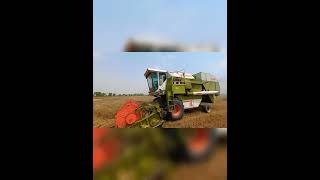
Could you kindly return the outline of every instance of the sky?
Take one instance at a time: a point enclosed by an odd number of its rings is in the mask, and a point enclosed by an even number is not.
[[[171,71],[178,70],[183,70],[188,73],[206,72],[215,75],[219,80],[221,88],[221,92],[226,94],[227,84],[227,60],[223,53],[203,52],[139,52],[135,53],[127,52],[119,52],[117,53],[106,53],[108,54],[94,56],[93,83],[93,90],[108,93],[110,92],[118,94],[129,93],[141,93],[148,94],[148,89],[147,80],[145,79],[144,74],[147,68],[157,68]]]
[[[141,37],[153,39],[158,39],[190,44],[198,43],[213,44],[221,48],[227,48],[227,0],[203,0],[199,1],[189,0],[94,0],[93,5],[93,29],[94,51],[101,53],[118,52],[122,51],[128,38],[133,37]]]
[[[148,89],[147,82],[143,75],[147,67],[160,68],[168,70],[179,70],[184,69],[188,73],[208,72],[217,76],[221,85],[221,91],[226,93],[227,85],[227,60],[226,56],[227,46],[227,0],[203,0],[199,1],[189,0],[94,0],[93,5],[93,34],[94,82],[93,87],[94,91],[121,93],[147,93]],[[126,53],[122,52],[127,41],[130,37],[146,38],[157,40],[172,41],[180,43],[193,44],[214,44],[222,49],[221,53],[198,52],[154,53]]]

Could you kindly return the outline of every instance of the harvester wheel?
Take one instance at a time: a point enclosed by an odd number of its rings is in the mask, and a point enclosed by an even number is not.
[[[191,162],[199,161],[207,159],[214,152],[217,138],[216,134],[216,130],[214,129],[197,128],[189,131],[194,131],[191,135],[187,136],[185,142],[185,150],[184,152],[187,160]]]
[[[209,113],[211,110],[211,108],[209,104],[206,104],[202,106],[204,111],[207,113]]]
[[[209,157],[215,152],[217,140],[218,140],[217,132],[216,128],[208,129],[210,128],[193,128],[189,129],[162,129],[166,136],[176,145],[169,151],[170,156],[173,160],[180,161],[195,162],[205,160]]]
[[[184,115],[184,108],[183,103],[179,100],[176,99],[173,101],[174,105],[174,109],[173,111],[169,113],[169,119],[174,121],[182,119],[182,118]]]

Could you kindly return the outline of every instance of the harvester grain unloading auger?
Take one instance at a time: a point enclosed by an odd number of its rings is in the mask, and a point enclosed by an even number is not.
[[[131,100],[127,101],[116,113],[116,127],[122,128],[126,127],[130,128],[137,127],[145,128],[149,127],[153,128],[161,126],[164,120],[172,120],[174,121],[182,119],[184,115],[184,110],[187,109],[202,107],[205,112],[209,113],[211,110],[211,106],[220,94],[220,88],[219,83],[214,76],[208,73],[200,72],[192,75],[184,72],[179,72],[177,71],[171,72],[164,70],[148,68],[144,75],[147,80],[149,88],[149,95],[155,96],[154,102],[138,104],[136,101]]]

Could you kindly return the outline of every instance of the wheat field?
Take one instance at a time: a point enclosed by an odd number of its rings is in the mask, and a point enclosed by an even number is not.
[[[212,109],[210,113],[206,113],[200,108],[185,110],[185,113],[183,119],[176,121],[166,121],[162,127],[167,128],[227,128],[227,96],[220,96],[214,104],[212,105]],[[110,96],[112,97],[106,96],[108,97],[93,97],[93,127],[115,127],[115,119],[114,119],[116,111],[127,101],[130,99],[137,101],[139,103],[146,102],[150,102],[155,98],[151,96]]]

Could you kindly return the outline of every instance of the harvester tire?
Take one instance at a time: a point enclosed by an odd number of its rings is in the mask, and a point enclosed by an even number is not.
[[[164,133],[168,138],[175,145],[169,152],[170,157],[175,161],[193,162],[197,162],[205,160],[209,157],[215,153],[218,138],[217,134],[217,130],[214,128],[210,129],[204,128],[197,128],[195,129],[163,129]],[[187,137],[182,134],[186,131],[197,131],[194,137],[190,136]]]
[[[206,104],[202,106],[204,111],[204,112],[208,113],[212,110],[211,109],[210,105]]]
[[[198,145],[196,145],[196,149],[193,149],[195,148],[189,145],[191,145],[190,143],[186,143],[184,146],[184,155],[186,160],[190,162],[195,162],[202,161],[208,159],[208,157],[214,153],[216,149],[217,137],[216,133],[216,129],[209,129],[197,128],[199,129],[195,129],[195,131],[200,131],[200,137],[196,137],[195,140],[198,141],[203,141],[204,145],[205,144],[201,151],[198,151]],[[198,135],[196,136],[199,136],[199,132],[197,133]]]
[[[169,115],[169,119],[173,121],[179,120],[183,118],[184,114],[184,106],[182,102],[180,100],[176,99],[174,101],[173,99],[174,107],[174,111],[171,112],[167,115]]]

